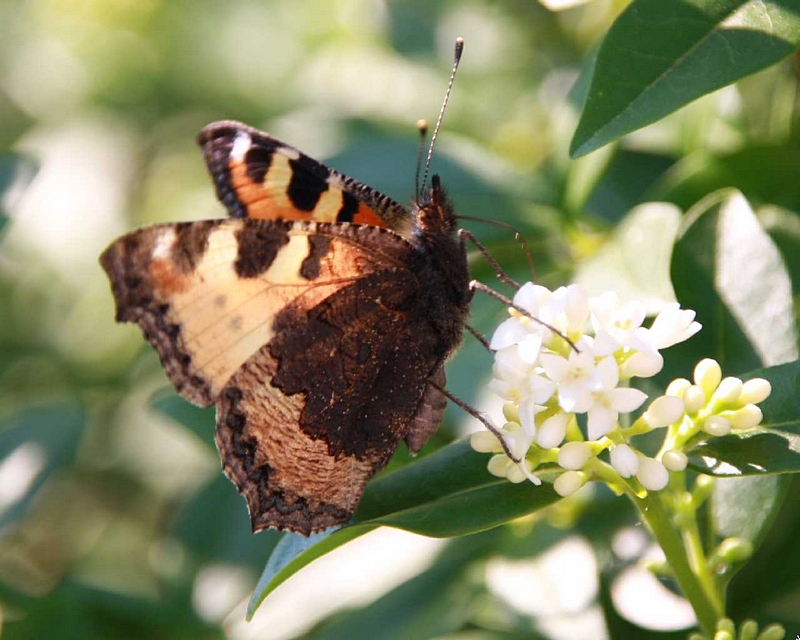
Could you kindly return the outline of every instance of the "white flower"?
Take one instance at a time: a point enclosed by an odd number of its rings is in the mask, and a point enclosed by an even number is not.
[[[625,444],[614,446],[610,453],[610,460],[612,465],[619,474],[624,478],[629,478],[637,473],[639,466],[639,459],[635,451],[629,446]]]
[[[588,410],[588,436],[590,440],[596,440],[608,433],[616,423],[620,412],[627,413],[636,409],[647,399],[647,395],[640,390],[629,388],[616,388],[619,381],[619,370],[615,359],[609,356],[598,364],[596,372],[600,385],[600,389],[592,392],[591,397],[592,402]]]
[[[575,336],[580,337],[585,331],[590,311],[588,298],[581,286],[572,284],[566,287],[560,287],[554,291],[550,300],[546,306],[541,309],[541,319],[568,336]]]
[[[494,378],[489,385],[490,389],[505,399],[520,402],[530,397],[539,405],[545,402],[554,394],[556,387],[555,383],[537,374],[535,366],[520,357],[519,349],[514,345],[503,349],[495,354],[495,360],[493,368]]]
[[[693,310],[681,309],[679,303],[671,303],[666,305],[657,316],[649,329],[640,328],[636,331],[637,337],[659,350],[666,348],[687,340],[695,334],[702,328],[700,324],[694,320],[696,314]]]
[[[567,359],[554,353],[541,354],[540,360],[545,372],[549,378],[558,384],[558,393],[559,403],[562,409],[567,412],[585,412],[592,404],[591,392],[603,388],[595,371],[595,359],[588,340],[584,339],[577,344],[579,351],[571,350]]]
[[[639,463],[639,468],[635,475],[641,483],[647,490],[658,491],[666,487],[669,480],[669,475],[665,466],[660,462],[652,458],[644,456],[640,456]]]
[[[610,355],[625,346],[630,346],[630,341],[634,338],[635,332],[642,324],[646,316],[644,305],[638,301],[631,301],[621,305],[618,295],[612,292],[608,292],[599,297],[590,299],[592,315],[592,326],[596,335],[595,352],[597,356]]]

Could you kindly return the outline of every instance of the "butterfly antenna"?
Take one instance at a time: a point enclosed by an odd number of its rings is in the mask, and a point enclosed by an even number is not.
[[[419,200],[421,196],[420,183],[420,177],[422,161],[427,132],[428,130],[428,122],[424,119],[417,120],[417,126],[420,136],[420,142],[418,150],[415,177],[415,195],[417,200]]]
[[[424,174],[422,182],[422,190],[424,191],[427,181],[430,165],[435,144],[452,88],[463,51],[464,43],[464,39],[458,36],[455,43],[454,63],[445,96],[443,102],[432,136],[427,156]]]

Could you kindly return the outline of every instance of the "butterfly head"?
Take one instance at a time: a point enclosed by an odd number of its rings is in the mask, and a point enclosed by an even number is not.
[[[416,217],[415,224],[417,231],[423,234],[430,234],[434,235],[445,234],[450,235],[455,229],[455,214],[451,203],[442,186],[438,175],[432,175],[430,192],[422,196],[417,200],[415,210]]]

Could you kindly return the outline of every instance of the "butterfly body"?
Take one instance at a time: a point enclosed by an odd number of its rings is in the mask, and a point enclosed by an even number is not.
[[[345,521],[354,513],[369,477],[383,467],[402,440],[415,454],[439,426],[446,401],[439,390],[444,384],[443,364],[459,344],[471,297],[465,252],[455,236],[455,213],[435,176],[430,193],[408,210],[381,193],[327,167],[262,132],[238,123],[222,122],[208,126],[198,137],[219,196],[233,219],[159,225],[135,231],[115,241],[100,258],[111,281],[119,320],[137,322],[158,352],[167,373],[179,393],[194,404],[217,407],[217,443],[225,471],[247,500],[254,530],[272,527],[308,534]]]

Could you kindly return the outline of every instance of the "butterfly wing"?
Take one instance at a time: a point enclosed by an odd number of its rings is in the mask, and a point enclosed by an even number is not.
[[[224,121],[206,126],[197,137],[216,187],[218,197],[232,216],[259,219],[312,220],[322,222],[350,222],[386,227],[405,234],[410,224],[408,211],[389,197],[312,159],[296,149],[258,130],[238,122]]]
[[[419,282],[407,268],[411,246],[394,232],[368,226],[242,219],[161,225],[132,232],[113,243],[100,259],[111,280],[119,321],[137,322],[160,355],[165,370],[181,395],[199,405],[217,404],[217,441],[225,470],[247,500],[255,531],[272,526],[307,534],[347,520],[354,511],[368,479],[386,463],[398,444],[414,427],[416,414],[424,404],[428,381],[441,364],[442,356],[436,339],[425,335],[412,319],[426,316],[418,307]]]

